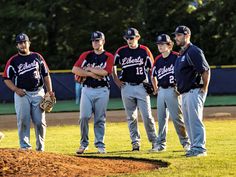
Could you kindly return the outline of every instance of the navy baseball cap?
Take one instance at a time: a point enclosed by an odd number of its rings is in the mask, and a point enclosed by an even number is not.
[[[140,36],[139,31],[137,29],[133,28],[129,28],[127,29],[129,30],[125,31],[125,35],[122,37],[126,38],[130,38]]]
[[[96,32],[92,32],[91,37],[91,41],[96,40],[105,39],[105,35],[103,33],[99,31],[94,31]]]
[[[178,26],[175,31],[175,32],[171,34],[182,34],[187,35],[187,34],[191,35],[191,31],[190,30],[187,26],[181,25],[182,26]]]
[[[25,41],[30,41],[28,36],[24,33],[21,33],[17,35],[16,38],[16,43],[24,42]]]
[[[171,43],[172,42],[170,36],[166,34],[160,34],[162,35],[158,35],[156,39],[156,44],[165,43]]]

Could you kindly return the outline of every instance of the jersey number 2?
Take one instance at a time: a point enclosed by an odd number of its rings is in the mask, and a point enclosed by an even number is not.
[[[170,76],[169,78],[169,82],[170,84],[174,83],[174,76]]]

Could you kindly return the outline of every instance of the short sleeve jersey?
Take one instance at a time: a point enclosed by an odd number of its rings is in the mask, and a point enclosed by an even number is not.
[[[175,72],[177,87],[179,92],[182,93],[188,92],[190,90],[196,88],[201,88],[203,85],[202,77],[201,76],[203,72],[209,70],[210,68],[202,50],[196,46],[192,44],[190,44],[184,52],[180,54],[176,61],[175,66]]]
[[[114,64],[117,65],[121,66],[122,70],[119,77],[121,81],[135,83],[140,83],[147,79],[148,77],[147,72],[148,74],[148,69],[151,69],[154,59],[153,61],[153,56],[149,49],[145,46],[143,45],[139,45],[136,49],[132,49],[127,45],[122,47],[121,47],[116,51],[115,55]]]
[[[38,90],[38,88],[43,86],[44,84],[44,77],[48,76],[49,72],[49,71],[48,67],[43,57],[38,53],[34,52],[30,52],[30,54],[26,56],[24,56],[17,54],[13,56],[9,59],[7,63],[3,74],[3,79],[5,80],[6,79],[13,80],[14,84],[19,88],[24,89],[28,91],[34,91]]]
[[[152,70],[152,76],[157,78],[158,82],[158,86],[161,87],[166,88],[170,86],[174,86],[176,84],[174,72],[174,68],[176,59],[178,55],[178,53],[173,51],[165,58],[163,58],[163,56],[161,54],[156,57],[154,63]]]
[[[92,49],[91,51],[87,51],[81,54],[74,65],[74,66],[82,68],[91,67],[96,68],[100,68],[106,70],[110,75],[112,72],[112,68],[114,60],[114,56],[110,53],[106,51],[105,51],[101,54],[96,54]],[[104,76],[101,80],[95,79],[91,77],[87,77],[83,84],[88,86],[91,87],[96,87],[103,86],[101,87],[108,86],[109,88],[109,76]]]

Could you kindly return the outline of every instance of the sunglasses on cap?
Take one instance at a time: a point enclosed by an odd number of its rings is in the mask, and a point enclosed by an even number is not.
[[[128,40],[132,40],[136,37],[127,37],[124,39]]]

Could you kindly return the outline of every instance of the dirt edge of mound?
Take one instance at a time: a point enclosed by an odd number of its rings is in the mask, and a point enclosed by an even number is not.
[[[97,176],[102,176],[122,174],[128,174],[156,170],[163,167],[167,167],[171,164],[158,160],[141,159],[131,158],[107,157],[81,156],[72,156],[53,153],[47,152],[39,152],[31,150],[24,150],[5,148],[0,148],[0,176],[65,176]]]

